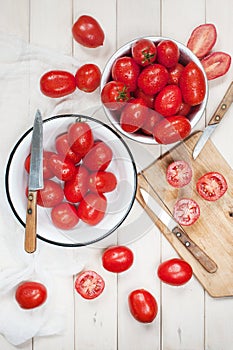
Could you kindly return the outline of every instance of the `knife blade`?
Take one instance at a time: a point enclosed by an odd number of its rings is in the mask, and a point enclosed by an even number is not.
[[[147,191],[142,188],[139,189],[141,195],[140,198],[140,204],[142,205],[149,215],[152,211],[156,216],[160,222],[167,227],[170,232],[175,235],[178,240],[184,245],[197,261],[202,265],[204,269],[210,273],[214,273],[217,269],[217,264],[193,241],[192,241],[185,231],[180,227],[172,216],[167,213],[157,201],[157,200],[150,195]]]
[[[192,155],[194,160],[197,158],[207,141],[215,130],[218,125],[229,108],[231,104],[233,101],[233,83],[232,81],[230,85],[227,90],[227,91],[224,96],[213,115],[204,131],[195,146]]]
[[[37,191],[43,188],[43,123],[41,114],[39,110],[37,110],[34,121],[33,128],[31,144],[30,167],[28,185],[27,209],[26,214],[25,240],[25,250],[29,253],[33,253],[36,249],[36,240],[37,218]]]

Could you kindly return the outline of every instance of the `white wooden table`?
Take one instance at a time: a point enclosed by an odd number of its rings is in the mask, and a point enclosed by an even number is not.
[[[177,288],[161,284],[156,276],[156,268],[161,261],[176,256],[175,251],[141,211],[136,202],[125,224],[126,228],[121,228],[108,240],[102,242],[100,246],[71,249],[69,254],[86,257],[86,267],[98,271],[104,278],[107,284],[104,293],[98,298],[90,302],[85,301],[73,289],[74,276],[58,275],[54,280],[56,292],[53,296],[52,305],[63,305],[65,311],[66,323],[64,331],[56,336],[33,338],[19,347],[22,350],[87,350],[91,349],[100,350],[142,350],[231,350],[233,342],[233,298],[212,299],[194,277],[184,286]],[[56,51],[60,54],[76,57],[79,63],[92,62],[103,68],[107,60],[116,49],[126,42],[139,36],[150,35],[163,35],[185,43],[194,27],[205,22],[213,23],[217,26],[218,37],[215,49],[227,52],[233,56],[233,27],[232,23],[233,5],[232,0],[123,0],[58,0],[0,0],[0,32],[13,35],[27,43],[43,48]],[[0,96],[0,112],[1,124],[0,133],[1,155],[3,162],[7,160],[8,153],[21,134],[32,125],[34,109],[41,106],[35,104],[32,91],[39,86],[18,86],[17,77],[10,82],[13,86],[11,96],[7,100],[2,89]],[[73,22],[82,14],[89,14],[98,19],[104,29],[106,36],[104,47],[93,51],[81,47],[72,40],[71,29]],[[129,292],[136,288],[145,288],[153,293],[159,304],[158,316],[152,324],[147,325],[141,324],[134,320],[129,313],[127,299]],[[116,242],[126,242],[136,255],[133,267],[125,273],[117,276],[104,270],[101,263],[102,248]],[[232,138],[233,122],[232,107],[212,138],[212,139],[228,162],[233,166]],[[208,121],[232,79],[232,67],[227,75],[209,83],[210,90],[206,113],[198,124],[196,129],[202,129]],[[0,250],[1,271],[7,268],[7,261],[10,261],[11,247],[7,246],[4,235],[14,236],[15,231],[23,235],[23,230],[16,221],[10,227],[0,218],[1,241]],[[37,248],[48,266],[58,257],[62,248],[50,246],[40,241]],[[144,167],[147,158],[141,162],[139,153],[143,146],[128,142],[140,166]],[[0,350],[10,350],[17,348],[0,335]],[[155,160],[163,150],[157,146],[144,147]],[[96,106],[100,104],[99,91],[89,96],[89,106]],[[132,223],[137,220],[138,233],[132,232]],[[122,234],[128,231],[129,237],[126,241]],[[41,104],[45,106],[45,98],[41,96]],[[4,168],[0,169],[2,178],[4,175]],[[24,249],[22,244],[18,249]]]

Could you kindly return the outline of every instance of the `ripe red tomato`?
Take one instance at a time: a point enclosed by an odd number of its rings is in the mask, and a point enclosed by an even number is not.
[[[63,199],[64,197],[64,193],[62,188],[61,185],[56,182],[52,180],[44,180],[44,188],[38,191],[37,194],[37,204],[43,207],[45,207],[50,208],[55,206],[60,203]]]
[[[70,180],[65,182],[64,187],[64,193],[65,197],[69,202],[74,203],[80,202],[83,198],[87,192],[88,188],[88,178],[89,174],[86,168],[82,166],[77,166],[76,169],[76,175]]]
[[[191,278],[193,273],[191,266],[185,261],[178,258],[174,258],[163,262],[159,266],[157,270],[158,277],[164,282],[171,285],[175,286],[179,286],[184,284],[188,282]]]
[[[228,187],[227,182],[223,175],[217,172],[208,172],[199,178],[197,182],[196,187],[198,192],[201,197],[208,201],[215,201],[222,197],[227,190]]]
[[[72,28],[72,33],[75,40],[80,44],[86,47],[91,48],[95,48],[103,45],[103,44],[105,37],[104,32],[100,25],[95,18],[92,17],[87,15],[81,15],[73,25]]]
[[[137,98],[129,101],[126,106],[122,110],[120,118],[120,122],[121,128],[125,131],[129,133],[133,133],[140,129],[144,123],[147,117],[149,109],[146,105],[146,104],[142,98]]]
[[[112,159],[113,154],[111,148],[104,142],[99,140],[94,143],[94,145],[91,149],[86,155],[83,159],[83,165],[89,169],[91,171],[102,171],[106,169],[110,163]]]
[[[107,202],[106,197],[102,194],[92,193],[90,192],[82,199],[78,207],[77,212],[80,219],[89,225],[97,225],[103,218],[105,214],[107,206]]]
[[[113,111],[121,109],[130,98],[130,93],[128,90],[127,86],[122,82],[118,82],[113,80],[107,83],[106,84],[103,88],[101,92],[101,100],[104,105],[110,110],[114,110]]]
[[[200,208],[197,202],[192,199],[188,198],[180,198],[175,204],[173,211],[173,215],[176,221],[181,225],[185,226],[189,226],[195,223],[198,219],[200,215]]]
[[[150,323],[154,320],[157,315],[158,309],[157,301],[156,300],[152,294],[146,290],[142,289],[138,289],[133,291],[129,294],[128,300],[129,308],[132,315],[137,321],[144,323]]]
[[[65,133],[58,136],[57,137],[55,141],[55,145],[56,149],[59,154],[64,155],[64,157],[70,159],[74,164],[79,163],[81,159],[81,155],[74,152],[70,147],[68,140],[68,133]]]
[[[101,72],[98,66],[94,64],[83,64],[77,71],[75,75],[76,82],[77,88],[85,92],[89,93],[94,91],[99,87],[101,78]]]
[[[222,52],[213,52],[207,56],[202,59],[201,62],[207,76],[207,80],[212,80],[222,76],[227,73],[230,67],[231,63],[231,57],[229,54]]]
[[[143,132],[148,135],[153,135],[153,133],[155,126],[163,117],[157,112],[155,110],[149,109],[147,115],[146,119],[142,127],[142,132]]]
[[[181,140],[187,137],[190,133],[191,129],[191,125],[189,121],[186,117],[177,115],[175,116],[171,116],[163,119],[155,125],[154,131],[153,133],[155,140],[159,143],[164,144],[168,144],[176,142]]]
[[[94,137],[91,129],[89,125],[85,122],[77,122],[75,123],[70,125],[68,129],[68,141],[72,150],[76,153],[77,153],[82,157],[87,154],[92,147],[94,143]]]
[[[182,160],[178,160],[169,164],[166,171],[166,177],[167,181],[170,185],[174,187],[179,188],[186,186],[191,181],[192,175],[192,170],[190,166],[186,161]]]
[[[50,168],[55,176],[59,179],[63,181],[67,181],[72,179],[75,176],[76,170],[74,163],[69,159],[64,157],[64,155],[54,153],[50,156],[49,160],[49,164]]]
[[[43,178],[45,179],[49,179],[53,177],[54,175],[49,166],[49,159],[53,152],[45,151],[43,151]],[[31,155],[29,154],[25,160],[24,166],[26,171],[29,173],[30,169],[30,159]]]
[[[112,70],[111,71],[113,80],[122,82],[123,83],[128,87],[128,91],[134,91],[137,87],[137,79],[140,72],[140,69],[138,65],[134,60],[132,57],[127,56],[123,56],[116,59],[112,66]]]
[[[178,62],[180,54],[179,49],[176,43],[170,40],[161,40],[157,46],[157,62],[168,68],[174,67]]]
[[[209,24],[204,24],[200,25],[193,30],[189,39],[187,43],[187,46],[199,59],[202,58],[210,52],[216,42],[217,36],[216,28],[213,24],[207,23]]]
[[[117,184],[117,179],[115,175],[111,172],[103,171],[99,171],[97,172],[91,173],[88,180],[88,187],[90,191],[95,192],[101,193],[110,192],[114,190],[116,188]]]
[[[111,246],[105,250],[102,256],[102,263],[104,268],[110,272],[119,273],[127,270],[132,266],[134,258],[133,252],[127,247],[125,246]]]
[[[153,95],[148,95],[144,93],[141,89],[137,88],[134,92],[134,94],[133,92],[135,98],[142,98],[146,104],[148,108],[149,108],[153,109],[154,107],[154,102],[155,96]]]
[[[184,68],[184,67],[181,63],[177,63],[175,66],[168,69],[169,75],[168,85],[169,84],[174,84],[178,85],[179,83],[179,79]]]
[[[143,90],[144,93],[150,95],[154,95],[160,91],[167,84],[169,76],[169,74],[166,68],[162,65],[154,63],[144,68],[139,75],[137,84],[139,88]]]
[[[89,271],[84,271],[79,274],[78,275],[75,281],[75,289],[83,298],[88,299],[93,299],[99,296],[103,291],[105,287],[105,283],[103,278],[98,274],[94,271],[87,270]]]
[[[79,220],[79,218],[77,214],[77,210],[75,206],[71,204],[66,202],[63,202],[52,208],[51,214],[51,218],[54,225],[59,228],[64,230],[68,230],[73,228],[78,224]]]
[[[182,96],[180,88],[176,85],[167,85],[159,92],[155,99],[154,105],[154,109],[163,116],[167,117],[170,116],[177,114],[180,108],[182,101]]]
[[[32,281],[27,281],[18,285],[18,286],[15,293],[16,302],[17,301],[21,308],[26,309],[31,309],[36,308],[40,306],[46,301],[47,297],[47,290],[45,286],[41,283]]]
[[[180,108],[177,114],[180,115],[187,116],[189,113],[191,109],[191,106],[188,104],[182,101],[180,107]]]
[[[182,72],[179,80],[179,84],[182,94],[184,102],[188,103],[189,105],[194,106],[200,104],[204,99],[206,93],[206,89],[204,76],[201,70],[195,63],[191,61],[185,67]]]
[[[154,62],[156,58],[156,55],[157,51],[156,46],[151,40],[147,39],[140,39],[133,44],[131,50],[133,59],[140,65],[142,66],[146,66]]]
[[[57,98],[65,96],[74,92],[76,88],[76,83],[74,75],[66,71],[58,70],[53,70],[48,72],[47,72],[41,77],[40,82],[40,88],[42,93],[48,97]]]

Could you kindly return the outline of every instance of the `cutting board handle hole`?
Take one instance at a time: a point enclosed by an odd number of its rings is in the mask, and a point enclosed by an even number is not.
[[[232,217],[233,217],[233,212],[229,212],[229,216]]]

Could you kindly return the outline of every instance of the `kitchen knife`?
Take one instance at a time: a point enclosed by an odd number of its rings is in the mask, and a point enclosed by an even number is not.
[[[216,272],[217,268],[216,264],[197,244],[190,239],[186,232],[182,229],[168,212],[164,209],[161,206],[146,190],[139,186],[137,190],[137,198],[150,217],[153,217],[153,213],[157,217],[159,222],[166,226],[170,232],[176,236],[179,241],[183,244],[194,257],[203,267],[207,271],[210,273]]]
[[[43,188],[43,125],[41,113],[37,110],[35,117],[33,128],[31,145],[30,166],[28,186],[28,192],[27,209],[26,216],[25,239],[25,250],[29,253],[33,253],[36,249],[36,240],[37,218],[37,191]]]
[[[231,104],[233,101],[233,82],[232,82],[223,98],[209,122],[207,127],[204,129],[203,133],[194,148],[193,153],[193,159],[196,159],[207,141],[214,131],[218,125],[229,108]]]

